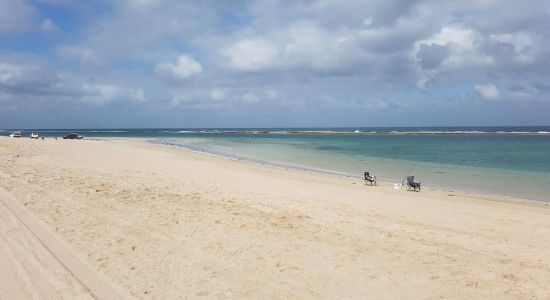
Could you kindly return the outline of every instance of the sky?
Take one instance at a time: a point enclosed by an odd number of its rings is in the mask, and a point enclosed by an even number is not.
[[[0,0],[0,128],[64,128],[321,127],[414,126],[550,125],[550,2],[546,0],[517,1],[513,0],[336,0],[254,1],[82,0]]]

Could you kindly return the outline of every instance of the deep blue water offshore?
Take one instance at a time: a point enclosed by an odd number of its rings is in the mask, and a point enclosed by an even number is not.
[[[360,176],[365,169],[390,182],[400,182],[409,171],[427,187],[476,193],[491,194],[550,202],[550,126],[538,127],[461,127],[327,128],[246,128],[226,129],[222,128],[194,129],[77,129],[62,130],[50,129],[23,130],[23,135],[28,136],[33,131],[48,137],[59,137],[70,132],[76,132],[88,138],[117,137],[131,137],[148,138],[156,142],[173,144],[208,152],[261,162],[355,176]],[[4,129],[0,135],[7,135],[15,129]]]

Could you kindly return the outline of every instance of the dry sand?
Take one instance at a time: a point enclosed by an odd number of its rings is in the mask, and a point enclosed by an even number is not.
[[[550,299],[550,207],[489,200],[478,197],[432,191],[418,193],[394,190],[388,186],[366,187],[358,180],[265,166],[209,156],[167,146],[150,144],[138,139],[59,141],[0,138],[0,299],[50,298],[54,299],[135,297],[148,299],[215,298],[333,299],[338,298],[445,299]],[[106,296],[94,292],[100,282],[110,292]]]

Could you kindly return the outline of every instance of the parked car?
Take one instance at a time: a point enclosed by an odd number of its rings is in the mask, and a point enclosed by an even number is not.
[[[39,137],[38,133],[32,132],[30,136],[31,139],[38,139]]]
[[[71,133],[63,137],[63,139],[81,139],[84,137],[76,133]]]
[[[21,133],[22,132],[16,131],[12,133],[8,136],[12,137],[19,138],[22,136]]]

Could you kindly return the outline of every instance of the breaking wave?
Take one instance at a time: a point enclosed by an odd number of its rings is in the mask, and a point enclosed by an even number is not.
[[[396,130],[388,131],[361,131],[359,130],[351,131],[317,130],[183,130],[179,131],[165,131],[166,133],[189,134],[210,134],[219,135],[230,134],[253,135],[550,135],[550,132],[546,131],[490,131],[468,130],[444,131],[435,130],[401,131]]]

